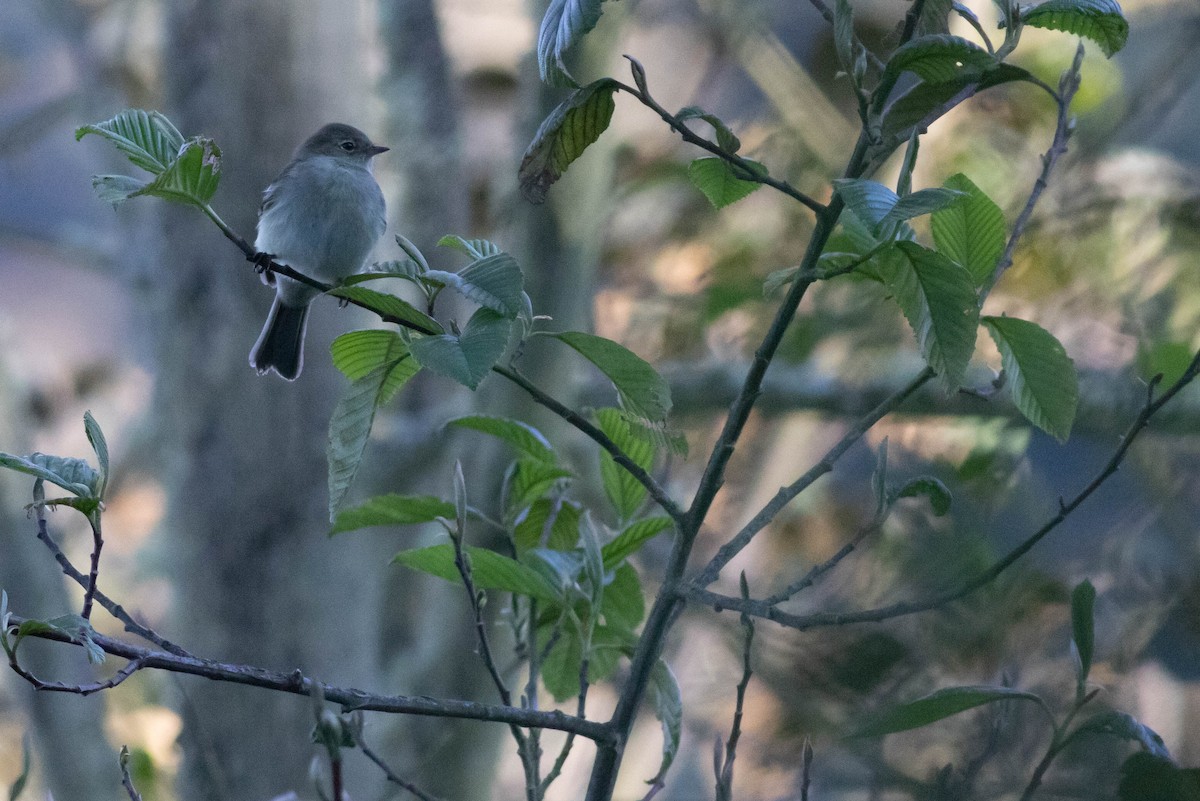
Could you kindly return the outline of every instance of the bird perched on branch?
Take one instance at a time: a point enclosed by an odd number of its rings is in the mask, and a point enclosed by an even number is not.
[[[297,149],[292,160],[266,189],[258,218],[255,262],[264,267],[269,259],[326,284],[337,283],[360,271],[385,229],[385,200],[370,168],[373,157],[390,149],[375,144],[361,131],[349,125],[335,123],[323,126]],[[261,375],[273,369],[286,380],[295,380],[303,367],[303,347],[309,306],[320,290],[286,276],[265,270],[264,281],[275,286],[276,295],[262,331],[249,356],[250,363]]]

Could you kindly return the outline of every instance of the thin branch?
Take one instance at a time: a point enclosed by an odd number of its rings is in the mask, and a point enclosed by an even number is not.
[[[19,676],[39,691],[56,692],[85,696],[113,688],[119,685],[132,675],[146,666],[144,660],[134,659],[129,662],[110,678],[102,681],[85,684],[69,684],[61,682],[52,682],[42,680],[20,665],[13,654],[9,661],[10,668]]]
[[[505,377],[526,391],[534,401],[555,414],[590,438],[613,457],[614,461],[624,469],[645,488],[651,497],[678,524],[682,524],[685,514],[653,476],[635,462],[610,438],[601,430],[585,418],[540,389],[527,377],[514,367],[494,366],[493,371]]]
[[[97,587],[94,591],[95,601],[115,618],[124,624],[125,630],[140,637],[166,651],[179,656],[191,656],[186,650],[162,637],[151,629],[136,622],[123,607],[112,600]],[[64,574],[86,589],[88,585],[88,579],[73,565],[57,543],[49,533],[43,505],[35,503],[33,509],[36,518],[38,539],[44,543],[51,552]]]
[[[424,696],[380,695],[353,688],[345,688],[316,682],[327,700],[342,706],[343,711],[359,710],[485,721],[572,732],[602,744],[609,744],[615,739],[609,724],[583,720],[555,710],[538,711],[506,706]],[[140,660],[142,668],[194,675],[211,680],[253,686],[276,691],[308,696],[315,681],[298,670],[286,673],[243,664],[225,663],[193,656],[182,656],[163,651],[155,651],[93,632],[90,639],[104,652],[127,660]],[[26,635],[67,643],[72,642],[66,634],[54,631],[38,631]],[[10,618],[10,627],[17,627],[28,619],[14,614]]]
[[[730,734],[726,741],[723,759],[720,759],[718,750],[715,793],[717,801],[732,801],[733,771],[737,748],[740,739],[746,691],[752,676],[751,653],[755,631],[754,622],[748,614],[742,614],[741,623],[745,633],[742,652],[742,677],[736,687],[735,709]],[[742,578],[743,597],[748,597],[748,590],[744,572]]]
[[[860,528],[853,538],[833,555],[823,562],[812,567],[805,575],[782,590],[765,599],[764,602],[772,606],[788,601],[797,594],[811,586],[822,576],[834,568],[844,559],[851,554],[864,539],[879,530],[882,526],[887,516],[886,511],[873,519],[866,525]]]
[[[135,788],[128,768],[129,754],[128,747],[123,745],[120,751],[119,761],[122,777],[122,785],[131,801],[142,801],[142,797]]]
[[[940,608],[958,600],[991,583],[1066,519],[1116,472],[1133,443],[1148,424],[1152,417],[1200,374],[1200,351],[1198,351],[1181,377],[1156,399],[1153,395],[1158,379],[1149,385],[1145,404],[1122,438],[1114,453],[1091,481],[1069,501],[1060,501],[1059,510],[1048,521],[989,568],[958,588],[915,601],[904,601],[880,608],[846,613],[822,612],[803,615],[787,613],[760,600],[749,600],[710,592],[695,585],[685,593],[688,598],[721,611],[727,609],[771,620],[786,627],[801,630],[881,621]]]
[[[1070,139],[1074,129],[1074,121],[1070,114],[1070,105],[1080,85],[1080,71],[1085,51],[1080,41],[1071,66],[1062,76],[1057,94],[1058,112],[1054,137],[1049,148],[1042,157],[1042,169],[1022,210],[1015,221],[1005,248],[994,270],[980,291],[980,306],[1012,263],[1016,246],[1029,224],[1035,207],[1048,185],[1050,175],[1059,160],[1067,151]]]
[[[814,752],[810,739],[806,736],[804,741],[802,759],[802,772],[800,801],[809,801],[809,791],[811,779],[811,769],[814,756]]]
[[[784,507],[822,476],[831,471],[837,460],[882,418],[897,408],[934,376],[933,370],[927,367],[905,386],[884,400],[855,423],[831,449],[823,456],[821,460],[793,483],[780,489],[772,499],[731,539],[724,545],[692,583],[696,588],[703,588],[715,581],[723,567],[745,548],[753,538],[775,518]]]
[[[428,794],[410,782],[406,781],[393,771],[380,756],[367,745],[361,733],[351,728],[351,732],[360,751],[383,772],[386,780],[410,793],[422,801],[440,801],[438,797]]]
[[[661,106],[647,91],[616,81],[618,87],[632,96],[645,106],[653,111],[688,143],[706,150],[731,165],[740,179],[769,186],[799,202],[818,214],[825,210],[825,205],[808,196],[787,182],[763,173],[761,168],[757,169],[746,159],[695,133],[684,122]],[[644,71],[638,61],[630,56],[626,55],[633,67],[640,84],[644,84]]]
[[[565,741],[550,770],[542,781],[539,788],[539,797],[543,796],[550,786],[559,776],[572,749],[575,737],[574,733],[568,733]],[[589,672],[589,660],[585,654],[581,662],[579,678],[580,688],[577,699],[576,718],[586,719],[586,702],[590,684],[588,676]]]

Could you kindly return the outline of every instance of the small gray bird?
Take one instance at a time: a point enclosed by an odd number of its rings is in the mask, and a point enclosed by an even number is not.
[[[324,126],[298,148],[292,160],[265,191],[259,215],[255,246],[261,258],[269,257],[323,283],[336,283],[360,271],[385,229],[385,200],[369,166],[373,157],[390,149],[373,144],[363,132],[349,125],[335,123]],[[261,375],[273,369],[286,380],[295,380],[303,367],[303,348],[309,305],[320,292],[289,277],[264,272],[264,282],[276,286],[276,295],[262,332],[249,355],[249,362]]]

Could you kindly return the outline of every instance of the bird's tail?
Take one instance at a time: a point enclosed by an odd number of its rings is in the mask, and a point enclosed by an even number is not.
[[[250,363],[260,375],[274,369],[281,377],[290,381],[295,380],[303,368],[303,347],[307,321],[308,305],[290,306],[283,304],[277,296],[274,300],[264,327],[249,356]]]

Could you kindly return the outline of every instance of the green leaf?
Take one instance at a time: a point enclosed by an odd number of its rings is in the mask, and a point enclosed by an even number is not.
[[[759,182],[747,180],[737,174],[734,168],[724,159],[713,157],[693,160],[689,165],[687,173],[690,182],[703,193],[715,208],[719,209],[745,198],[763,185]],[[757,162],[748,162],[756,167],[762,168]]]
[[[662,756],[659,770],[651,784],[656,784],[662,781],[678,753],[681,735],[683,709],[681,692],[678,683],[669,667],[663,660],[659,659],[651,670],[648,692],[663,733]]]
[[[513,530],[514,542],[519,553],[543,546],[550,550],[565,551],[575,548],[579,538],[579,524],[583,508],[574,502],[551,498],[538,498],[529,506],[524,515],[520,517]]]
[[[486,549],[472,546],[464,546],[464,551],[470,560],[472,580],[476,588],[505,591],[553,603],[562,600],[555,588],[535,570],[510,558]],[[398,552],[392,562],[454,582],[461,582],[461,577],[455,563],[455,552],[453,546],[447,543]]]
[[[213,140],[205,138],[193,138],[186,143],[176,159],[164,171],[136,194],[151,195],[173,201],[191,204],[203,207],[211,200],[216,191],[220,179],[221,151]]]
[[[885,66],[879,86],[890,88],[904,71],[914,73],[927,83],[952,83],[968,79],[979,79],[985,70],[998,64],[995,57],[979,46],[963,38],[945,34],[936,34],[915,38],[895,50]]]
[[[556,455],[551,445],[543,434],[531,425],[513,419],[483,415],[470,415],[449,420],[446,424],[478,431],[494,436],[507,443],[524,455],[549,464],[556,463]]]
[[[954,207],[963,199],[964,193],[949,189],[941,188],[927,188],[906,195],[898,199],[897,203],[891,208],[882,220],[883,225],[899,222],[941,210]]]
[[[349,332],[336,338],[331,345],[332,360],[336,368],[352,381],[362,379],[375,370],[390,365],[390,369],[385,371],[377,400],[377,405],[387,404],[395,395],[419,370],[419,366],[411,356],[408,347],[396,332],[388,330],[369,329]]]
[[[437,333],[444,332],[443,327],[431,317],[397,296],[358,286],[340,286],[330,289],[327,294],[361,304],[388,322],[408,323],[420,330]]]
[[[49,634],[56,634],[67,638],[70,642],[83,646],[88,660],[92,664],[101,664],[105,658],[105,653],[93,639],[94,630],[88,620],[77,614],[68,614],[44,621],[40,620],[25,620],[17,628],[10,647],[6,649],[11,656],[19,644],[25,637]]]
[[[457,273],[431,270],[424,274],[424,280],[450,287],[469,299],[510,319],[515,319],[522,311],[523,275],[517,263],[509,254],[501,252],[481,258]]]
[[[1176,766],[1169,758],[1139,751],[1127,758],[1121,768],[1121,777],[1118,787],[1118,797],[1120,801],[1200,801],[1200,770],[1194,769],[1183,770]]]
[[[327,453],[330,521],[334,521],[359,468],[376,410],[382,398],[389,397],[398,389],[397,382],[401,384],[418,371],[411,357],[402,357],[394,361],[385,363],[352,382],[335,407],[330,423]]]
[[[853,74],[855,56],[853,18],[853,11],[848,0],[835,0],[833,25],[835,49],[841,69],[848,74]]]
[[[391,260],[373,263],[366,271],[345,277],[342,281],[341,286],[349,286],[376,280],[395,278],[409,281],[421,286],[419,278],[425,271],[424,267],[417,262],[410,258],[399,260]]]
[[[370,498],[361,505],[339,511],[333,521],[330,535],[375,526],[411,525],[431,522],[440,518],[452,519],[455,515],[455,508],[453,503],[434,496],[389,494]]]
[[[1113,736],[1138,743],[1146,753],[1170,759],[1170,754],[1161,736],[1147,726],[1126,713],[1110,710],[1095,715],[1080,726],[1078,731],[1093,732]]]
[[[542,683],[545,688],[558,703],[579,695],[580,687],[580,673],[582,658],[582,649],[581,634],[573,628],[564,625],[554,645],[546,655],[541,666]],[[547,639],[554,635],[548,631]]]
[[[468,240],[458,235],[445,235],[438,241],[437,246],[442,247],[448,247],[460,251],[474,260],[479,260],[504,253],[499,247],[487,239],[474,239]]]
[[[683,121],[694,119],[700,119],[708,123],[714,129],[719,147],[731,154],[736,153],[741,147],[740,141],[723,121],[716,116],[696,106],[687,106],[675,114],[676,120]]]
[[[518,170],[518,177],[523,194],[528,201],[537,204],[544,202],[549,189],[565,172],[569,165],[591,145],[610,124],[615,105],[613,95],[619,85],[611,78],[603,78],[573,92],[543,121],[523,157]],[[553,0],[553,4],[561,4],[572,0]]]
[[[637,551],[648,541],[663,532],[673,528],[673,521],[664,515],[640,519],[630,524],[614,539],[602,547],[605,569],[612,570]]]
[[[511,467],[505,481],[504,506],[509,515],[516,516],[548,492],[564,479],[571,479],[575,477],[571,471],[541,460],[530,458],[519,458]]]
[[[410,350],[421,364],[474,390],[504,353],[512,327],[512,321],[487,308],[480,308],[472,315],[461,335],[445,334],[431,336],[415,337],[410,344]]]
[[[614,383],[626,409],[652,422],[665,421],[671,407],[670,389],[667,383],[650,364],[623,346],[605,338],[580,332],[563,332],[549,335],[564,342],[590,361]]]
[[[130,198],[140,194],[145,190],[149,182],[122,175],[94,175],[92,179],[92,185],[98,199],[115,207]]]
[[[922,131],[951,109],[981,91],[1012,81],[1035,81],[1034,76],[1024,69],[1004,63],[998,63],[984,70],[982,74],[968,73],[953,81],[932,83],[920,81],[890,97],[882,113],[881,132],[883,139],[882,147],[894,146],[910,138],[914,131]]]
[[[610,582],[606,587],[601,609],[606,625],[631,633],[640,625],[645,616],[645,599],[637,572],[629,563],[623,563],[612,573]]]
[[[879,714],[874,720],[855,732],[851,737],[874,737],[921,727],[975,707],[994,702],[1013,700],[1028,700],[1043,705],[1042,700],[1036,694],[1005,687],[983,686],[966,686],[942,689],[920,699],[893,707]]]
[[[110,120],[80,127],[74,132],[77,141],[89,134],[96,134],[110,141],[136,165],[156,175],[165,171],[175,159],[184,142],[182,135],[166,117],[156,111],[149,112],[138,109],[130,109],[120,113]]]
[[[1128,36],[1129,27],[1117,0],[1049,0],[1034,6],[1021,9],[1021,21],[1027,26],[1066,32],[1090,39],[1098,44],[1108,58],[1124,47]]]
[[[578,85],[568,71],[563,60],[565,53],[597,24],[602,13],[601,7],[603,0],[551,0],[539,29],[537,47],[537,57],[542,81],[552,86],[572,87]]]
[[[1061,441],[1065,441],[1070,434],[1078,403],[1078,380],[1074,365],[1061,344],[1053,335],[1034,323],[1016,318],[987,316],[982,320],[1000,351],[1011,394],[1017,407],[1029,421]]]
[[[580,538],[582,546],[584,574],[587,580],[589,608],[589,625],[594,627],[598,623],[605,593],[605,570],[597,531],[590,515],[585,514],[580,531]]]
[[[916,27],[916,35],[921,36],[932,34],[945,34],[949,32],[948,19],[949,15],[954,5],[954,0],[926,0]]]
[[[885,278],[913,331],[926,361],[943,380],[945,386],[951,391],[959,386],[974,349],[979,314],[977,297],[971,276],[962,266],[935,252],[911,242],[902,241],[895,244],[906,259],[895,263],[895,269]]]
[[[966,194],[962,201],[934,212],[931,219],[931,231],[938,251],[966,268],[972,276],[977,287],[989,280],[1003,252],[1006,242],[1006,232],[1003,212],[991,199],[961,172],[947,179],[944,186]]]
[[[16,801],[24,791],[28,781],[31,771],[31,748],[29,736],[27,732],[22,738],[22,744],[21,771],[10,787],[8,801]]]
[[[109,454],[106,440],[100,427],[90,411],[86,411],[84,417],[85,433],[97,457],[99,469],[96,484],[96,496],[100,498],[104,497],[109,474]]]
[[[617,464],[608,451],[600,450],[599,454],[602,482],[607,496],[614,507],[620,520],[625,521],[632,517],[644,503],[647,493],[647,489],[623,467]],[[633,431],[625,414],[614,408],[603,408],[596,411],[596,420],[601,430],[632,460],[646,471],[652,466],[655,454],[653,446],[649,441],[639,436]]]
[[[833,181],[837,193],[846,205],[872,233],[876,231],[899,201],[899,196],[891,189],[878,182],[865,179],[837,179]]]
[[[944,483],[934,477],[924,476],[907,482],[896,495],[897,498],[906,498],[924,496],[928,498],[934,515],[940,517],[944,515],[949,511],[952,501],[952,495]]]
[[[35,453],[22,457],[0,452],[0,467],[4,467],[48,481],[81,498],[93,499],[98,498],[99,474],[83,460]]]
[[[1094,652],[1094,607],[1096,592],[1093,585],[1086,579],[1073,589],[1071,599],[1072,642],[1078,660],[1077,685],[1082,690],[1089,674]]]

